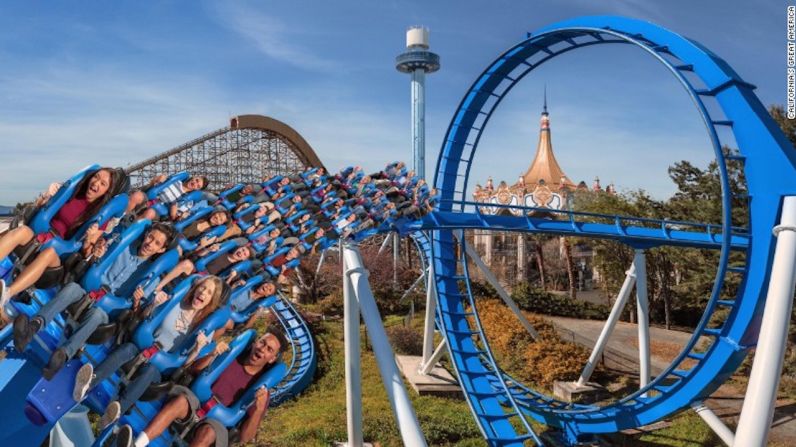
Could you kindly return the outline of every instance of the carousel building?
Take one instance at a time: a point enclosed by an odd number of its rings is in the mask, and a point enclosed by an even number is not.
[[[525,213],[538,217],[556,218],[572,207],[575,192],[590,190],[585,182],[574,183],[566,174],[556,159],[552,146],[549,116],[546,95],[540,122],[540,133],[535,155],[528,169],[511,185],[502,180],[495,188],[492,178],[488,179],[485,186],[477,184],[473,193],[475,201],[484,204],[479,207],[479,212],[491,214],[511,214],[519,216]],[[511,289],[516,283],[528,279],[529,265],[538,264],[542,249],[540,240],[524,233],[499,232],[479,230],[474,233],[473,242],[478,252],[505,286]],[[592,278],[591,263],[592,251],[586,246],[576,246],[572,253],[576,267],[579,271],[579,289],[589,289]],[[594,178],[591,191],[603,191],[599,178]],[[614,185],[609,185],[604,192],[614,193]]]

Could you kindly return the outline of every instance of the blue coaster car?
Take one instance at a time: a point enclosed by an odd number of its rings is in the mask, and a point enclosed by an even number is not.
[[[287,366],[279,360],[259,377],[257,381],[236,401],[231,406],[226,406],[213,399],[211,387],[227,366],[246,350],[245,349],[254,341],[257,333],[253,330],[247,330],[238,336],[229,343],[230,350],[220,356],[193,381],[190,388],[200,401],[201,408],[197,414],[200,420],[214,419],[229,429],[233,429],[244,417],[248,408],[253,404],[253,399],[257,389],[262,386],[273,388],[286,376]],[[158,412],[167,399],[162,399],[157,401],[145,402],[138,402],[129,413],[120,419],[119,425],[127,424],[131,426],[135,434],[140,433]],[[170,446],[184,438],[192,427],[179,428],[174,427],[150,442],[150,446]],[[102,446],[113,434],[114,426],[105,429],[96,440],[94,446]]]

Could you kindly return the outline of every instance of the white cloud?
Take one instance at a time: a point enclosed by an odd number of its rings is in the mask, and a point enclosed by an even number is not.
[[[0,204],[31,198],[42,187],[53,180],[65,178],[81,167],[94,162],[123,166],[153,155],[226,124],[228,108],[220,93],[202,80],[185,76],[177,80],[164,77],[155,81],[142,81],[134,75],[110,69],[59,66],[24,76],[11,76],[0,83],[0,137],[3,141],[0,168]]]
[[[408,146],[408,120],[402,111],[391,112],[388,104],[364,105],[362,99],[339,87],[331,95],[328,85],[318,84],[255,94],[248,90],[227,90],[199,77],[162,75],[157,77],[143,76],[110,67],[81,67],[59,62],[50,68],[27,72],[25,76],[11,75],[0,83],[0,137],[5,143],[0,149],[0,204],[10,204],[31,198],[51,181],[65,178],[84,166],[93,163],[122,166],[140,161],[226,125],[230,114],[253,113],[269,115],[287,123],[303,135],[330,169],[338,169],[346,165],[359,164],[370,170],[378,169],[391,160],[411,156]]]
[[[227,2],[222,5],[214,4],[214,14],[225,27],[238,34],[256,46],[257,49],[270,58],[307,70],[324,72],[334,70],[340,70],[344,67],[332,59],[314,53],[308,48],[295,43],[301,36],[306,35],[299,27],[292,26],[271,16],[256,11],[255,6],[241,2]]]

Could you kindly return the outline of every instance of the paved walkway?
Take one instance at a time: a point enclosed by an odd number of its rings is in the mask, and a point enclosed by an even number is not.
[[[650,327],[651,359],[652,374],[658,374],[669,366],[671,360],[676,356],[691,337],[691,334],[679,331],[668,330],[655,327]],[[637,324],[619,321],[609,338],[607,347],[637,361],[638,357],[638,333]],[[592,347],[606,323],[601,320],[584,320],[572,318],[545,316],[558,326],[574,333],[590,341]]]
[[[690,333],[650,327],[651,352],[651,363],[653,375],[660,373],[680,351],[691,337]],[[745,392],[745,386],[724,383],[706,402],[707,406],[713,410],[724,422],[734,429],[740,413]],[[772,428],[769,439],[769,445],[780,446],[796,446],[796,400],[783,399],[777,402]],[[638,359],[637,325],[620,321],[609,339],[608,348],[631,358]],[[551,320],[557,325],[578,335],[580,340],[589,339],[593,346],[603,327],[605,321],[593,320],[586,320],[558,317],[544,317]]]

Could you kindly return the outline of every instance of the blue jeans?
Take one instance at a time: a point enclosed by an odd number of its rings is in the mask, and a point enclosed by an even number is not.
[[[61,347],[65,350],[69,358],[73,357],[76,352],[81,349],[93,332],[101,325],[108,323],[108,315],[102,310],[95,307],[91,307],[82,315],[78,326],[67,340]],[[77,283],[71,282],[65,286],[47,303],[36,314],[44,319],[45,325],[50,323],[56,316],[64,311],[67,307],[81,299],[87,292]]]
[[[126,413],[140,398],[151,384],[160,382],[161,378],[160,372],[152,364],[146,363],[139,368],[137,374],[131,382],[127,384],[124,390],[120,393],[119,398],[122,414]],[[126,343],[121,345],[108,355],[104,361],[96,368],[94,383],[98,383],[106,379],[119,369],[126,363],[130,361],[138,355],[140,351],[134,343]]]

